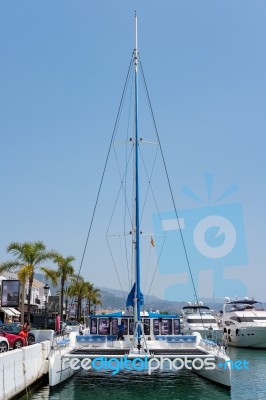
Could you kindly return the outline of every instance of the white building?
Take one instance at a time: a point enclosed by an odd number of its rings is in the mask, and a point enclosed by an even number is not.
[[[21,304],[22,295],[21,291],[23,286],[20,283],[20,294],[19,298],[20,303],[19,307],[2,307],[2,281],[11,280],[18,280],[16,273],[4,273],[0,278],[1,291],[0,304],[0,311],[1,315],[0,316],[3,323],[3,319],[6,321],[20,316]],[[38,280],[34,279],[31,292],[31,297],[30,302],[31,308],[31,312],[35,314],[41,314],[45,307],[44,284]],[[26,312],[28,303],[28,289],[29,287],[27,282],[25,285],[24,301],[24,312]]]

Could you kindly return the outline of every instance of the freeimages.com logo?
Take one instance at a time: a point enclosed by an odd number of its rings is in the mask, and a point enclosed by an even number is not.
[[[113,358],[100,357],[92,359],[88,357],[85,357],[81,359],[73,357],[74,358],[64,358],[64,363],[69,365],[72,370],[78,370],[82,369],[88,371],[92,369],[98,371],[111,371],[112,375],[117,375],[121,370],[134,371],[147,371],[149,375],[155,371],[167,369],[173,371],[177,371],[185,368],[189,370],[198,370],[203,369],[210,370],[215,369],[215,357],[197,358],[191,359],[186,356],[173,359],[162,356],[158,358],[149,358],[146,356],[143,358],[137,357],[132,359],[125,356],[120,358]]]
[[[242,209],[240,204],[233,203],[231,204],[216,204],[203,207],[177,210],[178,221],[173,211],[165,212],[161,214],[156,214],[153,219],[158,255],[160,256],[159,271],[161,275],[174,274],[179,273],[188,272],[186,254],[184,250],[181,236],[179,233],[181,229],[190,263],[193,269],[193,277],[197,286],[197,277],[195,273],[206,269],[212,271],[213,277],[213,292],[216,296],[233,295],[237,292],[239,296],[246,295],[246,286],[239,280],[234,280],[230,281],[223,278],[223,271],[225,267],[240,266],[247,264],[248,260],[246,248],[245,234]],[[178,284],[170,286],[166,295],[167,300],[182,300],[189,297],[189,285]],[[232,188],[222,195],[217,201],[218,202],[233,192],[233,187],[236,191],[234,184]],[[210,175],[206,175],[205,179],[209,186],[210,186]],[[193,193],[187,189],[186,194]],[[194,297],[191,288],[191,296]],[[211,192],[210,188],[206,191]]]
[[[220,362],[217,364],[219,368],[223,369],[225,370],[229,368],[232,370],[248,370],[250,369],[249,364],[251,363],[246,360],[244,360],[238,359],[234,361],[230,360],[224,362]]]
[[[149,359],[146,355],[144,358],[139,357],[129,358],[126,356],[119,358],[113,358],[115,357],[108,358],[103,356],[92,359],[88,357],[84,357],[81,359],[73,357],[74,358],[64,358],[65,367],[68,363],[70,368],[77,371],[81,369],[88,371],[90,370],[101,371],[111,371],[112,375],[116,375],[122,371],[137,371],[146,372],[150,375],[156,371],[170,370],[171,371],[178,371],[183,369],[192,370],[199,370],[203,369],[208,370],[212,370],[216,368],[215,357],[209,357],[203,358],[197,357],[192,359],[186,356],[182,357],[177,357],[174,359],[162,356],[158,358],[153,357]],[[239,370],[249,369],[249,361],[236,359],[235,361],[229,360],[222,362],[221,361],[217,364],[218,368],[226,370],[226,369]]]

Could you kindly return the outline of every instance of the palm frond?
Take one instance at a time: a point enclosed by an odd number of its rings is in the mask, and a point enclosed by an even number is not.
[[[59,276],[57,271],[51,269],[46,267],[40,267],[40,270],[44,272],[45,274],[46,279],[50,279],[54,287],[55,286],[57,285]]]

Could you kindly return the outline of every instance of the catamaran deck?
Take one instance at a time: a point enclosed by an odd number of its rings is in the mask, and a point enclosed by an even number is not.
[[[100,355],[104,357],[112,355],[113,356],[128,356],[131,350],[127,349],[88,349],[84,348],[82,349],[75,349],[71,351],[70,355],[81,356],[98,356]],[[167,355],[176,357],[179,356],[189,355],[193,356],[204,355],[208,355],[208,352],[201,349],[195,348],[191,349],[174,349],[176,350],[168,349],[154,349],[149,353],[155,356]],[[133,355],[138,356],[138,352]],[[143,355],[143,353],[140,354]]]

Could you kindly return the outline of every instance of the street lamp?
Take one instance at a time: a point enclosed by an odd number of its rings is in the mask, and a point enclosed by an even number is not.
[[[66,296],[65,303],[65,319],[67,322],[68,318],[68,312],[69,314],[68,309],[68,299]]]
[[[45,299],[44,303],[45,305],[45,329],[47,329],[47,305],[49,293],[50,288],[46,282],[46,285],[43,287]]]
[[[76,306],[75,313],[75,317],[77,321],[78,318],[78,299],[75,299],[75,308]]]

